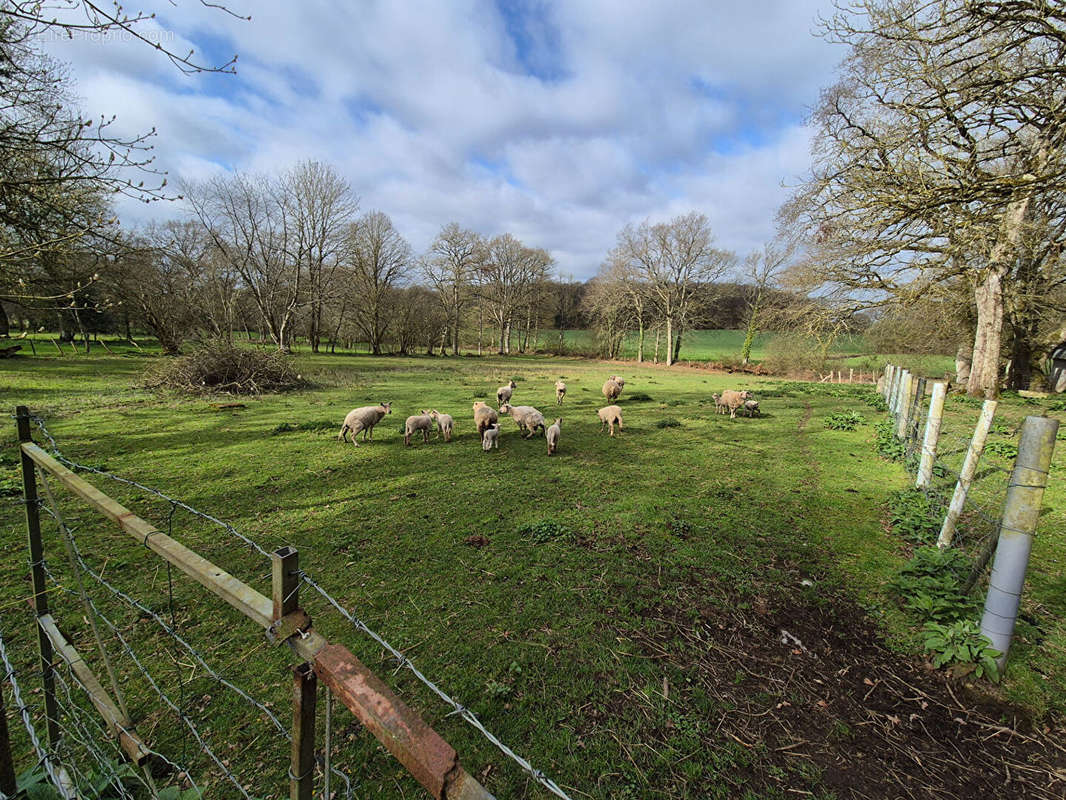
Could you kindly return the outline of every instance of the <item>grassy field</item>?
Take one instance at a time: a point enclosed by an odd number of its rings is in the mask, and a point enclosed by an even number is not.
[[[152,485],[236,526],[268,550],[287,543],[300,548],[301,566],[478,716],[495,733],[578,798],[896,797],[901,772],[920,796],[950,796],[952,785],[991,790],[1003,781],[997,746],[979,726],[1032,717],[1059,736],[1066,705],[1066,496],[1061,479],[1066,447],[1057,454],[1024,606],[1032,622],[1022,633],[1002,688],[947,680],[921,667],[918,632],[885,588],[911,550],[885,527],[885,499],[910,480],[900,465],[876,457],[871,425],[838,432],[821,424],[829,413],[854,409],[875,422],[869,387],[803,385],[710,371],[554,358],[387,358],[300,355],[299,369],[313,387],[293,394],[245,399],[239,409],[143,389],[143,370],[158,359],[118,353],[0,361],[0,396],[8,409],[23,403],[42,416],[69,458]],[[282,652],[266,647],[255,627],[176,575],[171,599],[166,573],[144,550],[69,501],[62,504],[88,561],[151,608],[167,612],[216,669],[275,708],[287,726],[290,676]],[[288,748],[261,718],[220,688],[136,614],[126,614],[117,627],[154,657],[154,668],[256,797],[281,797]],[[501,799],[548,796],[363,636],[306,593],[303,598],[318,628],[355,651],[456,748],[465,767]],[[269,595],[269,564],[231,536],[151,496],[88,475],[97,484],[193,548]],[[560,452],[549,459],[542,439],[524,441],[506,419],[499,452],[482,453],[470,416],[471,404],[513,376],[516,401],[555,416],[553,381],[567,381]],[[0,628],[28,669],[33,653],[21,504],[4,500],[0,521],[8,556],[0,566]],[[417,784],[345,714],[337,723],[338,760],[357,780],[357,797],[421,797]],[[202,770],[210,797],[234,796],[151,695],[132,665],[119,661],[139,728]],[[457,439],[403,447],[403,417],[429,406],[455,415]],[[349,408],[385,400],[395,408],[366,446],[340,445],[334,437]],[[599,432],[600,385],[613,372],[625,375],[625,433],[612,439]],[[713,414],[712,392],[743,385],[760,393],[763,417],[733,420]],[[86,653],[91,641],[76,597],[55,593],[56,616]],[[18,487],[12,420],[0,439],[0,487]],[[1011,426],[1035,408],[1013,399],[1000,412]],[[959,761],[946,742],[966,753],[962,767],[921,771],[913,764]],[[64,552],[52,526],[46,547],[58,573]],[[953,402],[948,411],[963,426],[976,410]],[[951,720],[977,720],[966,730]]]

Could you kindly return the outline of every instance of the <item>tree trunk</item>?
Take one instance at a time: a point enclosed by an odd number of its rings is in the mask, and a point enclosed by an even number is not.
[[[970,378],[972,363],[972,348],[969,344],[964,344],[959,347],[955,358],[956,380],[956,384],[967,384]]]
[[[644,360],[645,330],[643,319],[638,320],[638,335],[637,358],[637,363],[642,363]]]
[[[0,337],[7,338],[10,332],[10,322],[5,308],[2,302],[0,302]]]
[[[755,306],[750,313],[746,329],[746,333],[742,348],[742,365],[746,366],[749,362],[754,339],[757,332],[757,323],[758,306]]]
[[[666,365],[670,367],[673,363],[673,331],[672,318],[667,315],[666,322]]]
[[[683,329],[679,327],[674,339],[673,362],[675,364],[678,360],[682,339]]]
[[[967,394],[974,397],[995,397],[998,393],[1001,338],[1004,308],[1003,297],[1002,275],[999,269],[993,267],[986,272],[984,279],[975,289],[975,303],[977,314],[977,321],[972,360],[972,365],[967,388]]]
[[[654,363],[659,363],[660,342],[661,334],[661,326],[656,326],[656,333],[654,351]]]

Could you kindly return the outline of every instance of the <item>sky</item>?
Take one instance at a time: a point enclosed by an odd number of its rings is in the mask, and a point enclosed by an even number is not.
[[[114,130],[128,134],[155,128],[155,167],[166,170],[171,185],[233,171],[281,172],[304,159],[328,162],[350,182],[362,209],[386,212],[417,253],[425,251],[444,224],[454,221],[488,236],[509,232],[526,244],[550,251],[559,276],[585,280],[595,274],[623,225],[698,211],[709,218],[718,245],[744,255],[773,236],[775,211],[809,164],[810,129],[805,122],[821,88],[832,83],[842,50],[815,36],[818,15],[832,12],[831,3],[812,0],[663,0],[627,3],[616,0],[392,2],[317,0],[231,0],[227,7],[250,22],[194,0],[147,1],[124,9],[158,14],[140,29],[169,48],[219,65],[238,55],[236,74],[184,75],[152,49],[123,35],[52,37],[45,46],[54,57],[69,63],[85,113],[117,117]],[[124,225],[184,214],[180,202],[150,205],[122,200],[117,207]]]

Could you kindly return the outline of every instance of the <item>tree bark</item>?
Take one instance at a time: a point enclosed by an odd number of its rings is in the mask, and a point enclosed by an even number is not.
[[[670,367],[673,363],[673,333],[672,318],[668,315],[666,319],[666,365]]]
[[[637,363],[642,363],[644,359],[645,330],[643,321],[641,318],[638,322],[638,336],[637,359]]]
[[[0,302],[0,337],[5,338],[9,336],[10,330],[10,322],[5,308],[2,302]]]
[[[993,397],[998,394],[1000,353],[1003,317],[1003,294],[1002,275],[998,269],[988,269],[983,281],[975,289],[975,303],[977,314],[977,322],[970,376],[967,389],[967,395],[978,397],[982,396]]]

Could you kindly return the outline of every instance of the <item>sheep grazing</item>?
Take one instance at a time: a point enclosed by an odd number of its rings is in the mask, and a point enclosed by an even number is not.
[[[368,435],[372,441],[372,431],[375,425],[387,414],[391,414],[391,403],[387,402],[376,406],[360,407],[349,412],[345,418],[338,437],[338,441],[347,441],[347,433],[351,433],[351,443],[357,447],[356,435],[362,430],[365,442]]]
[[[453,417],[447,414],[442,414],[435,409],[428,412],[429,416],[436,421],[437,425],[438,436],[443,436],[445,442],[450,442],[452,435],[454,424]]]
[[[724,407],[721,399],[721,395],[715,393],[711,395],[715,405],[715,413],[719,414],[723,413]]]
[[[502,405],[509,402],[512,396],[513,391],[516,387],[514,380],[510,380],[507,385],[499,387],[496,392],[498,405]]]
[[[625,383],[623,379],[617,376],[611,376],[604,384],[602,388],[603,393],[608,402],[613,402],[619,398]]]
[[[620,433],[623,429],[621,409],[618,405],[610,405],[599,410],[597,413],[601,421],[601,433],[606,425],[610,425],[610,436],[614,436],[614,425],[617,423]]]
[[[498,444],[500,429],[499,423],[497,422],[489,426],[482,434],[482,447],[484,451],[488,451],[494,447],[498,449]]]
[[[498,422],[498,415],[495,409],[481,401],[476,401],[473,405],[474,419],[476,428],[479,436],[482,436],[487,428]]]
[[[761,415],[759,408],[759,401],[751,399],[744,401],[743,410],[748,414],[749,418],[755,415]]]
[[[556,451],[561,434],[561,418],[557,418],[552,426],[548,427],[545,432],[545,437],[547,442],[548,452],[548,456],[552,455]]]
[[[502,404],[499,410],[501,414],[508,414],[514,419],[519,429],[525,431],[523,438],[532,438],[537,432],[537,428],[543,434],[545,427],[543,414],[532,406],[511,406],[507,404]]]
[[[560,380],[555,383],[555,387],[557,400],[557,404],[562,404],[564,396],[565,396],[567,389],[566,383]]]
[[[404,440],[405,446],[409,446],[411,435],[416,432],[421,431],[424,443],[428,443],[429,439],[429,433],[433,425],[433,421],[429,411],[423,411],[418,415],[414,415],[407,418],[405,423]]]
[[[742,407],[745,401],[751,399],[751,393],[746,391],[725,390],[721,396],[721,404],[730,411],[730,418],[735,418],[737,409]]]

